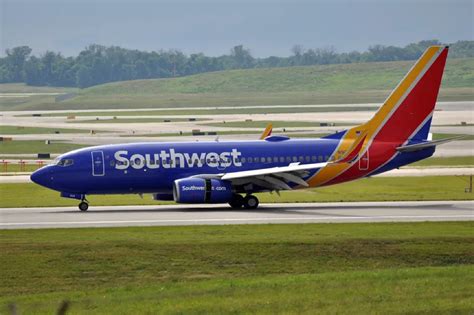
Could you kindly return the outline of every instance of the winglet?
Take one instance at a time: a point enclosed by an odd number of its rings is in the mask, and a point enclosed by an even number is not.
[[[266,127],[262,134],[261,135],[259,139],[262,140],[263,140],[267,137],[271,135],[272,131],[272,123],[269,123]]]

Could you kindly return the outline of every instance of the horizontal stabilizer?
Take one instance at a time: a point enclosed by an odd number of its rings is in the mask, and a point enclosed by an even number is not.
[[[452,141],[461,139],[467,136],[463,135],[444,139],[430,141],[414,144],[404,146],[396,147],[397,151],[402,152],[412,152],[421,150],[433,147]]]

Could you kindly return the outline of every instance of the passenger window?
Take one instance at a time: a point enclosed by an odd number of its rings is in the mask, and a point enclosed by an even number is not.
[[[293,156],[292,160],[293,158],[293,162],[297,162],[298,160],[296,156]]]
[[[283,158],[285,157],[280,157],[279,160],[282,164],[283,163],[285,159]]]
[[[310,156],[306,156],[305,159],[306,162],[310,162]]]
[[[262,156],[260,160],[263,164],[265,162],[265,158],[263,157]]]
[[[316,156],[312,156],[311,158],[312,162],[316,162],[317,160]]]

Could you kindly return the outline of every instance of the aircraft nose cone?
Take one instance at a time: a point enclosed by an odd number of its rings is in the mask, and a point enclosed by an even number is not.
[[[45,187],[49,187],[51,184],[52,180],[51,175],[48,169],[46,168],[41,168],[31,174],[30,179],[35,183]]]

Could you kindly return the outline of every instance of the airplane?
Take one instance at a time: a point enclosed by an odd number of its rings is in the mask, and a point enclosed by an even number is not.
[[[60,192],[60,196],[79,200],[79,209],[87,212],[89,205],[86,196],[100,194],[152,194],[154,200],[173,200],[178,203],[191,204],[205,203],[210,204],[227,203],[234,209],[256,209],[260,203],[254,193],[275,192],[333,185],[379,174],[432,156],[437,145],[455,139],[432,140],[429,132],[448,52],[448,46],[430,46],[423,54],[397,86],[370,120],[358,126],[317,139],[291,139],[285,136],[271,135],[270,125],[262,140],[242,141],[161,142],[104,145],[79,149],[59,156],[51,165],[45,166],[31,174],[31,180],[35,183]]]

